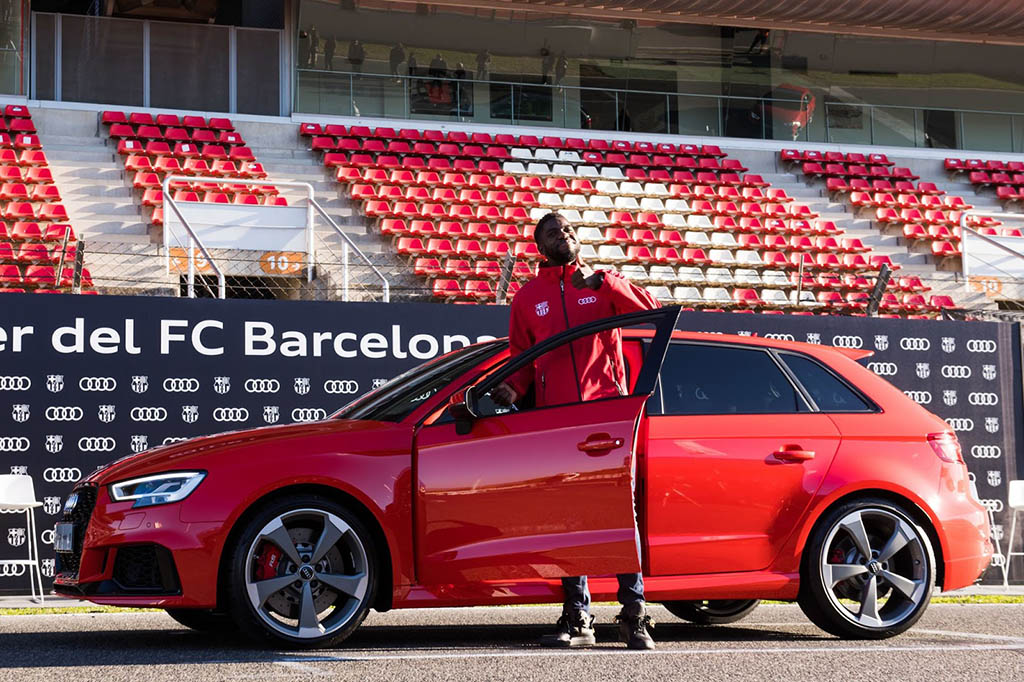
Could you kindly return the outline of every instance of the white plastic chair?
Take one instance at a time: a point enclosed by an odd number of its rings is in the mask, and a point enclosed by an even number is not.
[[[610,195],[614,196],[619,194],[619,186],[617,182],[606,180],[599,180],[594,183],[594,186],[597,192],[602,195]]]
[[[576,230],[577,238],[581,244],[599,244],[604,242],[604,236],[602,231],[594,227],[584,226],[579,228]]]
[[[596,260],[600,262],[610,262],[612,263],[626,261],[626,256],[621,246],[614,244],[605,244],[598,247]]]
[[[598,194],[589,196],[588,203],[591,209],[598,210],[613,210],[615,206],[610,196],[602,194]]]
[[[687,231],[684,235],[684,239],[688,247],[699,248],[709,247],[711,244],[709,237],[706,233],[698,231]]]
[[[710,249],[707,254],[708,258],[714,263],[727,266],[732,266],[736,264],[735,258],[732,251],[725,249]]]
[[[532,151],[528,148],[512,148],[510,151],[510,156],[515,159],[521,159],[529,161],[534,159]]]
[[[539,207],[535,207],[530,209],[530,221],[535,223],[540,220],[543,216],[551,212],[548,208]]]
[[[731,285],[735,282],[731,272],[728,268],[714,267],[710,267],[705,271],[706,283],[713,284]]]
[[[1004,563],[1004,579],[1003,584],[1004,588],[1008,588],[1008,578],[1013,557],[1018,556],[1024,557],[1024,551],[1013,551],[1015,537],[1017,526],[1017,516],[1019,512],[1024,511],[1024,480],[1013,480],[1008,483],[1008,505],[1012,512],[1012,518],[1011,527],[1007,550]]]
[[[721,306],[727,306],[731,304],[732,300],[727,290],[721,287],[706,287],[703,292],[703,298],[706,303],[710,303],[717,304]]]
[[[534,150],[534,159],[540,161],[557,161],[558,159],[557,153],[554,149],[544,148],[538,148]]]
[[[653,212],[657,213],[661,213],[665,211],[665,207],[663,202],[660,198],[645,197],[640,200],[640,210]]]
[[[687,214],[690,212],[690,206],[685,199],[671,198],[665,201],[666,211],[678,213]]]
[[[555,163],[552,167],[552,174],[557,176],[574,177],[576,176],[575,168],[571,165],[562,163],[562,164]]]
[[[510,174],[526,174],[526,170],[522,162],[505,161],[502,166],[503,172]]]
[[[595,262],[598,256],[595,247],[591,244],[581,244],[579,255],[581,259],[588,263]]]
[[[650,281],[662,284],[676,284],[679,280],[675,270],[672,266],[666,265],[653,265],[650,270]]]
[[[692,215],[692,214],[687,217],[687,224],[691,229],[709,231],[713,230],[714,228],[713,224],[708,216],[700,215]]]
[[[582,160],[577,151],[571,150],[562,150],[558,152],[558,160],[569,163],[578,163]]]
[[[700,292],[696,287],[690,286],[678,286],[674,288],[673,294],[677,302],[694,304],[704,302]]]
[[[611,180],[624,180],[625,176],[620,168],[612,166],[603,166],[600,171],[600,177]]]
[[[622,182],[619,186],[619,193],[622,195],[630,196],[634,197],[643,196],[644,192],[643,186],[639,183],[630,181],[628,182]]]
[[[666,186],[661,183],[649,183],[644,184],[644,194],[649,197],[660,198],[666,198],[669,196],[669,192]]]
[[[659,301],[673,301],[673,295],[669,288],[665,286],[647,286],[646,289],[653,297]]]
[[[563,204],[561,197],[556,193],[541,192],[537,196],[538,205],[545,207],[554,208],[561,207]]]
[[[15,474],[0,475],[0,512],[25,512],[28,552],[28,559],[12,559],[0,560],[0,565],[19,565],[28,567],[33,601],[44,602],[44,596],[38,546],[38,534],[36,528],[34,514],[34,509],[43,505],[36,500],[32,476]]]
[[[572,209],[561,208],[556,210],[556,212],[564,217],[573,225],[583,224],[582,216],[578,210]]]
[[[599,177],[599,172],[595,166],[585,165],[576,167],[576,173],[577,177],[591,177],[589,178]]]
[[[763,261],[759,252],[754,250],[741,249],[735,253],[737,264],[747,265],[755,267],[759,267],[763,266]]]
[[[530,175],[541,176],[546,176],[551,175],[550,167],[545,163],[535,163],[537,162],[528,164],[527,171]]]
[[[608,225],[609,220],[605,212],[597,210],[588,210],[583,212],[583,223],[590,225]]]
[[[702,268],[695,266],[679,266],[677,276],[678,281],[685,284],[706,284],[706,277]]]
[[[766,286],[777,287],[783,287],[787,288],[793,285],[785,271],[777,270],[765,270],[762,274],[762,280]],[[765,299],[764,295],[762,295],[762,299]]]
[[[631,196],[619,196],[615,198],[614,203],[615,209],[621,211],[638,211],[640,208],[636,198]]]
[[[563,205],[567,207],[574,207],[578,209],[587,209],[589,205],[586,196],[581,194],[565,194],[562,198]]]
[[[786,307],[790,305],[790,302],[785,293],[778,289],[762,289],[760,292],[761,299],[766,305],[774,307]]]
[[[711,242],[713,246],[730,249],[739,247],[732,233],[726,232],[715,232],[711,234]]]
[[[741,285],[749,287],[758,287],[762,286],[762,281],[759,273],[755,270],[747,268],[737,268],[734,272],[734,279],[737,285]]]
[[[648,274],[643,265],[637,264],[626,264],[620,270],[620,274],[635,282],[646,282],[648,279]]]
[[[679,229],[688,227],[688,226],[685,216],[675,213],[666,213],[661,216],[662,223],[665,227],[671,229]]]

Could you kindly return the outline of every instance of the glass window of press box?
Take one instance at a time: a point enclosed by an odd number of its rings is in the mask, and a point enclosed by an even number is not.
[[[1023,47],[708,26],[652,21],[610,21],[569,15],[389,2],[385,0],[302,0],[296,16],[294,104],[295,112],[326,114],[680,134],[718,135],[750,138],[1024,152],[1024,72],[1016,66],[1024,55]]]

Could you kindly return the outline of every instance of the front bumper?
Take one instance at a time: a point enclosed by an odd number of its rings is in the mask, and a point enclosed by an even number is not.
[[[181,503],[134,509],[131,502],[112,502],[105,487],[94,488],[94,507],[89,510],[75,510],[63,520],[76,523],[74,552],[58,554],[58,573],[54,582],[54,591],[59,594],[105,604],[127,606],[216,608],[218,567],[223,537],[220,523],[187,523],[180,520]]]

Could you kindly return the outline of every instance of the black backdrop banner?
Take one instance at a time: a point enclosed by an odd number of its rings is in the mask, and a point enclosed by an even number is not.
[[[44,576],[53,578],[52,526],[73,483],[98,466],[126,454],[194,436],[253,427],[320,419],[387,379],[438,354],[507,332],[508,308],[494,306],[199,300],[156,298],[5,295],[0,314],[0,473],[30,473],[44,507],[36,512]],[[854,318],[683,313],[681,329],[763,336],[875,350],[865,364],[954,426],[983,501],[994,512],[1002,547],[1007,481],[1015,478],[1020,464],[1017,436],[1021,423],[1021,341],[1017,324],[920,321]],[[0,559],[27,556],[24,515],[0,514]],[[29,585],[21,566],[0,565],[0,592],[25,593]],[[996,567],[986,573],[986,580],[1001,581],[1002,575]]]

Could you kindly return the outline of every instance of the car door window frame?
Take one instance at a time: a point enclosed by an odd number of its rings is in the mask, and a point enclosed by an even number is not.
[[[669,345],[717,347],[732,350],[762,352],[768,356],[791,386],[798,398],[802,402],[804,409],[784,412],[747,412],[727,413],[723,412],[682,414],[666,414],[663,387],[660,377],[660,371],[664,364],[668,349],[664,349],[662,361],[659,366],[659,372],[656,390],[648,404],[657,396],[658,411],[648,409],[651,416],[677,416],[750,415],[791,415],[808,414],[820,411],[810,398],[806,390],[796,379],[792,372],[776,354],[776,350],[772,348],[722,342],[685,339],[672,340]]]

